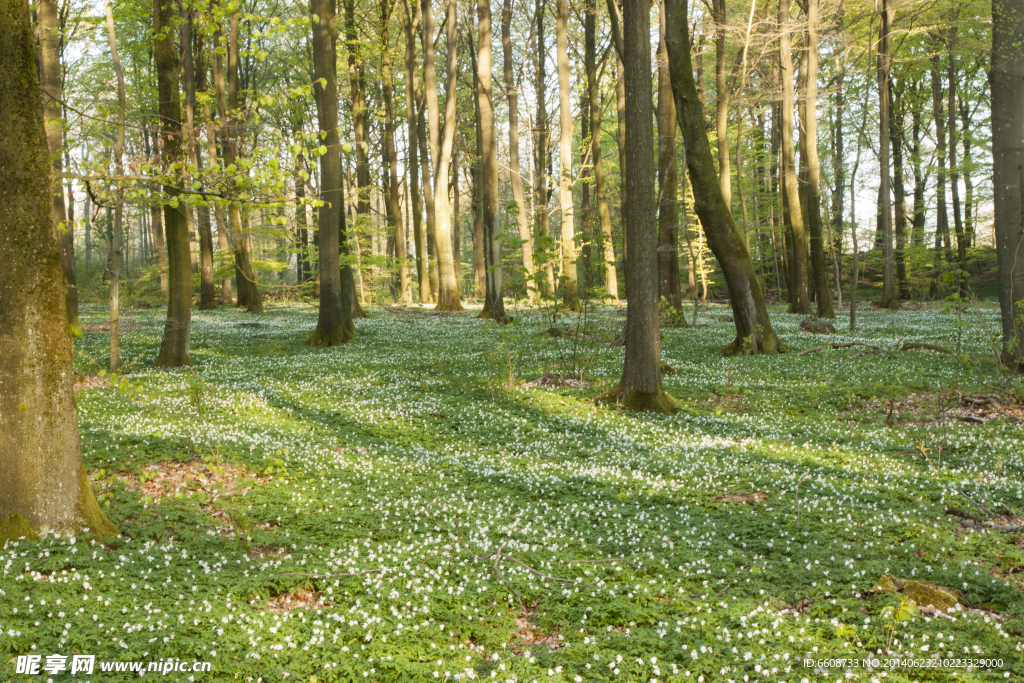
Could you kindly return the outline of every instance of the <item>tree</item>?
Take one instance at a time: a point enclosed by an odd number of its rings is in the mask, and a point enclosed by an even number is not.
[[[7,274],[0,283],[0,454],[0,543],[48,533],[74,535],[86,532],[100,539],[117,532],[96,503],[82,459],[74,392],[71,330],[67,315],[67,290],[60,262],[59,225],[53,204],[54,176],[43,117],[39,104],[39,83],[27,1],[23,0],[0,0],[0,95],[0,204],[5,208],[0,213],[0,265]]]
[[[796,173],[796,157],[793,140],[793,122],[794,94],[790,26],[791,0],[780,0],[778,14],[780,73],[782,84],[781,121],[783,213],[793,242],[789,313],[810,314],[810,308],[808,283],[809,275],[808,244]]]
[[[326,151],[320,157],[319,255],[320,295],[317,327],[306,341],[306,345],[327,347],[339,345],[351,340],[356,333],[351,314],[351,277],[343,278],[340,265],[340,246],[345,238],[344,191],[342,184],[341,147],[338,125],[338,109],[336,0],[312,0],[310,5],[314,64],[314,77],[318,124]]]
[[[509,171],[513,200],[515,204],[515,218],[521,243],[523,265],[528,283],[528,293],[530,301],[536,303],[538,299],[536,287],[534,283],[533,242],[524,194],[522,187],[519,149],[518,95],[513,68],[511,31],[512,11],[512,0],[503,0],[501,24],[503,55],[503,67],[506,93],[509,109]]]
[[[180,65],[173,37],[174,9],[169,0],[155,0],[154,12],[155,62],[157,71],[162,144],[161,159],[165,174],[169,181],[164,184],[163,220],[168,256],[169,297],[167,315],[161,348],[156,361],[157,367],[175,367],[192,365],[189,355],[192,291],[189,236],[184,214],[180,209],[181,199],[180,184],[172,167],[180,162],[182,142],[180,95],[178,75]]]
[[[496,225],[498,171],[495,122],[492,97],[491,54],[492,28],[489,0],[477,0],[478,22],[477,98],[480,114],[479,122],[482,152],[480,161],[481,171],[480,175],[483,225],[483,241],[486,270],[485,302],[480,316],[501,321],[506,317],[503,302],[500,242]],[[449,112],[446,116],[446,131],[450,120],[455,119],[454,90],[449,92]],[[449,29],[449,62],[452,63],[454,28]],[[450,1],[449,12],[455,14],[455,0]],[[449,69],[449,79],[454,82],[455,72]],[[444,180],[447,184],[447,175]]]
[[[680,311],[682,307],[678,259],[678,218],[676,144],[677,121],[665,40],[664,2],[660,6],[659,44],[657,52],[658,72],[657,103],[658,145],[658,263],[659,296]]]
[[[1003,340],[1003,361],[1019,369],[1024,358],[1024,179],[1024,109],[1021,105],[1024,92],[1024,0],[992,0],[993,24],[992,61],[989,76],[991,91],[994,201],[996,246],[999,275],[999,293]]]
[[[389,25],[394,4],[392,0],[382,0],[380,3],[383,81],[382,86],[385,113],[384,130],[385,139],[384,144],[388,167],[387,172],[389,200],[394,230],[395,256],[398,263],[398,302],[404,304],[412,303],[410,278],[406,261],[406,249],[405,228],[400,207],[400,191],[398,177],[398,161],[394,137],[395,119],[393,112],[393,68],[390,52],[390,38]]]
[[[109,367],[112,373],[120,368],[119,341],[119,270],[121,257],[123,228],[123,195],[119,190],[115,207],[114,231],[109,260],[110,280],[110,360]],[[125,84],[117,47],[112,6],[109,0],[105,4],[108,41],[112,63],[117,80],[118,102],[118,129],[113,151],[117,175],[124,175],[123,158],[125,143],[125,113],[126,105]]]
[[[545,38],[545,26],[546,0],[535,0],[536,47],[535,54],[534,86],[537,105],[537,111],[534,126],[535,131],[534,148],[534,177],[536,236],[538,243],[538,252],[541,252],[544,272],[540,282],[542,295],[548,296],[554,293],[554,271],[552,261],[548,254],[550,241],[550,220],[548,207],[550,198],[548,174],[549,152],[548,148],[549,140],[548,120],[546,100],[546,60],[547,46]]]
[[[74,334],[80,334],[78,315],[78,293],[74,260],[73,225],[69,225],[62,183],[59,179],[63,169],[62,154],[63,150],[64,122],[62,115],[63,92],[62,83],[61,50],[63,39],[59,2],[55,0],[40,0],[37,6],[40,24],[40,84],[43,95],[43,115],[54,173],[56,179],[53,190],[54,209],[60,226],[61,265],[67,282],[67,310]]]
[[[879,200],[880,231],[883,239],[883,291],[880,304],[882,308],[894,308],[896,304],[896,297],[894,271],[890,170],[890,145],[889,86],[891,62],[891,29],[895,11],[890,0],[883,0],[881,11],[881,31],[877,55],[880,133],[879,138],[879,153],[880,175]]]
[[[624,190],[629,198],[630,213],[629,217],[627,287],[629,294],[625,335],[625,356],[623,373],[618,387],[610,394],[631,410],[671,413],[675,410],[674,400],[664,392],[661,382],[657,263],[655,173],[651,151],[654,145],[653,116],[651,97],[653,82],[650,64],[650,18],[647,4],[628,0],[623,7],[622,39],[625,97],[625,126],[629,173],[624,179]]]
[[[420,135],[420,125],[421,95],[415,59],[415,37],[419,29],[419,3],[415,0],[403,0],[403,25],[405,37],[405,86],[408,129],[407,144],[407,156],[409,168],[409,180],[416,258],[417,279],[419,300],[424,303],[432,299],[429,283],[422,230],[422,214],[420,197],[419,168],[419,157],[416,151]]]
[[[768,315],[767,308],[752,262],[722,194],[715,171],[714,161],[705,128],[703,106],[697,92],[690,55],[691,47],[685,0],[665,0],[666,22],[666,42],[678,120],[686,150],[686,162],[692,184],[695,208],[711,249],[722,268],[728,288],[737,334],[736,339],[724,349],[724,353],[775,354],[789,349],[777,338]],[[633,160],[630,158],[630,179],[633,174]]]
[[[559,86],[560,137],[559,156],[560,162],[559,185],[559,200],[561,219],[561,240],[563,292],[564,302],[568,310],[576,311],[580,310],[577,286],[576,250],[574,228],[574,215],[572,185],[572,146],[573,124],[570,99],[571,77],[568,55],[568,0],[557,0],[556,42],[557,48],[557,67]]]

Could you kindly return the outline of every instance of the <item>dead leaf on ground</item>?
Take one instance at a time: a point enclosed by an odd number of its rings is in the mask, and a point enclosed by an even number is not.
[[[323,602],[320,594],[315,591],[308,589],[300,589],[294,592],[281,594],[271,599],[268,606],[269,611],[276,612],[284,612],[296,609],[320,609],[332,606],[329,602]]]

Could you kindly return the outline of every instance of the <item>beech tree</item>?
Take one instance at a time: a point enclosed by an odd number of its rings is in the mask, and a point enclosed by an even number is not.
[[[27,0],[0,0],[0,109],[0,216],[0,265],[6,274],[0,283],[0,454],[0,542],[47,534],[76,535],[87,533],[101,539],[117,531],[98,507],[82,460],[73,382],[72,333],[67,314],[67,289],[60,258],[60,224],[54,208],[54,174],[39,97],[40,86]]]

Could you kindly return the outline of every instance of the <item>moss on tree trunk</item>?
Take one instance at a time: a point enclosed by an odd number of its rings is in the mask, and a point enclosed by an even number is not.
[[[7,275],[0,284],[0,541],[21,536],[90,533],[102,538],[115,530],[96,504],[82,461],[74,395],[71,332],[67,316],[66,284],[61,268],[58,241],[59,230],[54,211],[51,161],[39,104],[39,84],[27,2],[23,0],[0,0],[0,79],[0,183],[0,264]]]

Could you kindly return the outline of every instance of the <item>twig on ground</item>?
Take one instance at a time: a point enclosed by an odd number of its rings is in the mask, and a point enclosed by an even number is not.
[[[999,517],[995,514],[970,498],[962,492],[957,493],[973,504],[991,517]]]
[[[271,579],[286,576],[300,576],[310,578],[340,578],[364,575],[374,573],[378,573],[386,571],[385,567],[357,572],[337,574],[314,574],[294,572],[279,573],[266,576],[257,586],[261,586]]]
[[[848,343],[831,343],[812,349],[799,352],[797,355],[806,355],[812,353],[840,348],[848,348],[856,346],[860,346],[869,348],[883,354],[887,352],[880,347],[862,342],[850,342]]]

